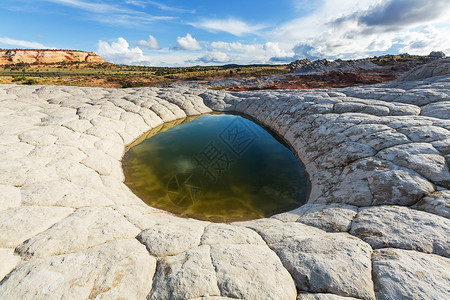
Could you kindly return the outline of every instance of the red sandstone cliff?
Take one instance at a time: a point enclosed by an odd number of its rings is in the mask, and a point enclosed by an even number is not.
[[[93,63],[97,64],[104,63],[100,56],[92,52],[79,51],[71,50],[38,50],[6,49],[4,50],[0,50],[0,65],[16,64],[21,63],[31,64],[35,63],[42,64],[63,63],[67,62],[84,63]]]

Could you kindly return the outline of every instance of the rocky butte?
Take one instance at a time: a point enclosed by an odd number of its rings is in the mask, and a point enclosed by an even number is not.
[[[31,64],[35,63],[40,64],[47,64],[71,62],[80,63],[93,63],[98,64],[105,63],[100,56],[92,52],[79,51],[73,50],[39,50],[7,49],[1,50],[0,48],[0,65],[18,64],[19,63]]]

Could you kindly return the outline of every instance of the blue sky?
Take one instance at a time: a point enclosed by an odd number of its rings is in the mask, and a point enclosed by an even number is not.
[[[36,0],[0,0],[0,48],[50,48],[94,51],[110,62],[139,65],[170,66],[270,63],[287,62],[300,58],[312,58],[345,59],[397,53],[426,54],[435,49],[450,53],[450,0],[280,0],[274,1],[258,0],[211,0],[205,1],[193,0]]]

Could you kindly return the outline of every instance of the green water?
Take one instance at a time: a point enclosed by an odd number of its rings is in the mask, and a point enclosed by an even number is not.
[[[130,189],[150,206],[166,210],[183,216],[218,222],[224,222],[255,219],[265,217],[295,208],[305,203],[307,192],[307,180],[299,163],[291,151],[267,131],[255,123],[238,115],[222,114],[208,114],[199,117],[176,121],[150,131],[129,147],[123,159],[123,167],[126,179],[125,183]]]

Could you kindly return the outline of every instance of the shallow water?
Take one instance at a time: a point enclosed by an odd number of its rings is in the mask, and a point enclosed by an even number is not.
[[[261,218],[292,209],[305,203],[307,192],[307,180],[299,163],[291,151],[267,131],[255,123],[241,116],[226,114],[209,114],[198,117],[190,118],[166,124],[149,132],[129,147],[123,159],[123,167],[126,178],[125,182],[130,189],[150,206],[166,210],[183,216],[218,222],[225,222]]]

